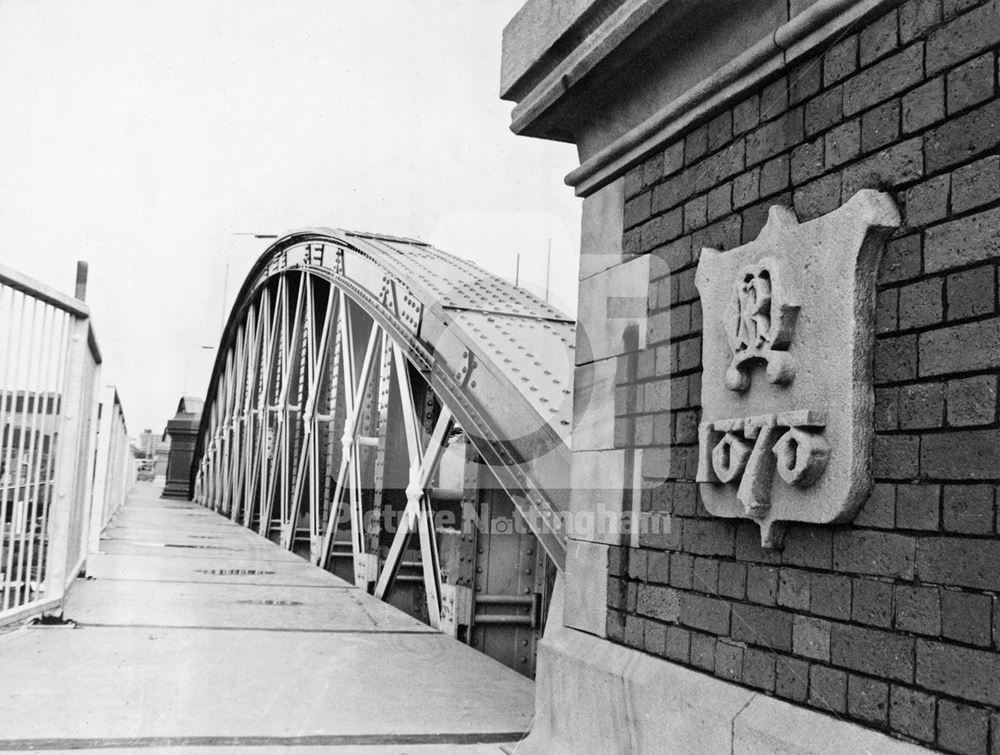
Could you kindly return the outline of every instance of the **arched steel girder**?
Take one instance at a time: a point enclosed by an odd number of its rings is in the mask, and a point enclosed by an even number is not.
[[[414,448],[413,428],[407,428],[412,459],[431,454],[421,475],[414,471],[407,493],[419,506],[430,497],[423,493],[441,451],[441,436],[452,418],[511,499],[557,568],[563,569],[566,545],[560,514],[568,508],[572,357],[575,324],[536,297],[465,261],[413,240],[340,230],[314,229],[292,233],[274,243],[253,266],[237,298],[222,337],[207,394],[194,460],[197,496],[203,503],[237,513],[227,502],[261,482],[250,458],[256,442],[258,456],[290,418],[289,409],[311,418],[317,407],[290,404],[287,378],[279,395],[265,397],[272,384],[264,371],[292,355],[303,362],[297,369],[311,380],[335,381],[352,373],[360,381],[353,409],[364,399],[366,371],[381,358],[386,376],[389,362],[402,358],[423,378],[443,407],[436,430]],[[327,322],[288,320],[293,306],[284,283],[276,287],[274,282],[294,274],[330,284],[326,305],[307,304],[308,317],[326,317]],[[355,360],[350,369],[322,367],[318,354],[341,353],[350,334],[343,327],[345,313],[361,311],[372,322],[366,351],[337,356]],[[273,460],[274,469],[284,463],[281,485],[292,486],[295,512],[301,487],[311,487],[313,495],[323,496],[324,485],[300,463],[293,484],[288,458]],[[335,482],[332,467],[325,472],[338,511],[345,487],[352,496],[359,483],[350,453],[345,453]],[[252,415],[255,390],[277,419],[256,436],[239,423]],[[316,560],[328,557],[332,536],[329,523],[313,522],[313,538],[323,535]],[[345,451],[364,441],[354,430],[344,432]],[[299,427],[303,460],[309,455],[309,429]],[[433,558],[433,544],[421,530],[421,553]],[[405,386],[408,370],[399,362],[391,373]],[[296,297],[317,296],[313,285],[298,286]],[[415,508],[406,519],[417,529],[421,521]],[[269,515],[259,517],[263,533],[269,525]],[[289,548],[294,537],[283,532],[282,543]],[[274,504],[269,492],[262,513]],[[349,379],[339,390],[347,397]],[[250,513],[246,507],[241,511],[248,525]],[[270,470],[270,485],[280,473]]]

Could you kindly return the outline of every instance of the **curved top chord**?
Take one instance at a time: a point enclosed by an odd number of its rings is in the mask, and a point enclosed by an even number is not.
[[[293,232],[273,243],[253,266],[237,297],[221,340],[208,391],[194,467],[198,466],[214,421],[212,408],[231,357],[258,296],[274,277],[301,270],[329,282],[376,322],[425,378],[435,394],[450,411],[560,568],[564,562],[565,539],[559,514],[568,508],[573,353],[576,323],[542,300],[469,262],[418,241],[386,235],[317,228]]]

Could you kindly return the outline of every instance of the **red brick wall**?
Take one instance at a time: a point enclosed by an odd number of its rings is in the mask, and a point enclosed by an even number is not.
[[[1000,44],[1000,2],[912,0],[828,46],[819,54],[653,156],[626,176],[625,251],[659,257],[649,292],[649,348],[620,361],[616,438],[619,445],[649,448],[643,508],[672,515],[671,534],[642,537],[640,548],[611,551],[608,631],[613,640],[788,700],[945,750],[974,754],[1000,750],[1000,546],[995,508],[1000,459],[997,405],[1000,329],[997,305],[997,262],[1000,256],[1000,101],[997,95],[997,49]],[[890,244],[880,268],[877,304],[875,490],[852,525],[791,527],[783,552],[763,550],[755,523],[710,517],[700,503],[694,481],[700,395],[701,313],[693,276],[701,247],[731,248],[756,237],[772,204],[792,204],[802,221],[833,210],[863,187],[879,187],[895,195],[905,222]],[[670,473],[666,483],[654,475],[668,457]]]

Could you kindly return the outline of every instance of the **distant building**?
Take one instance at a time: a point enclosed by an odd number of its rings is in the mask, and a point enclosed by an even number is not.
[[[147,479],[166,475],[167,464],[170,448],[170,438],[164,434],[155,433],[150,429],[146,429],[139,435],[137,456],[140,460],[140,479]]]

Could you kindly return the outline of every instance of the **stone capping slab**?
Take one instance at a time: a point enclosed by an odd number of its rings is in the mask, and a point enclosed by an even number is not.
[[[623,0],[527,0],[505,26],[502,37],[500,98],[516,99],[517,90],[528,89],[548,72],[548,67],[557,62],[552,60],[560,46],[565,45],[568,34],[584,38],[620,4]],[[594,17],[588,24],[588,17]]]
[[[671,2],[676,4],[680,0],[626,0],[586,37],[585,41],[555,65],[549,73],[532,89],[525,95],[512,112],[512,130],[517,134],[539,115],[550,107],[570,88],[597,66],[625,40],[664,6]],[[509,96],[511,92],[509,87],[503,96]],[[692,0],[685,0],[689,6]]]
[[[803,755],[839,755],[843,753],[878,753],[882,755],[918,755],[932,751],[915,744],[896,739],[853,723],[807,709],[761,694],[756,694],[750,702],[733,720],[732,755],[750,755],[764,752]]]
[[[654,114],[599,151],[566,176],[565,182],[574,188],[577,196],[587,196],[621,175],[658,148],[719,110],[737,102],[745,93],[861,19],[900,4],[903,0],[819,0],[799,15],[784,24],[773,33],[663,107]],[[511,130],[520,133],[582,76],[581,63],[571,56],[527,98],[513,110]],[[611,37],[610,30],[599,31],[595,36],[599,41]],[[616,13],[604,25],[618,23]],[[601,49],[599,59],[603,59],[611,49]],[[624,37],[614,34],[615,46]],[[597,45],[597,41],[588,40],[588,44]]]
[[[518,745],[518,753],[639,752],[722,753],[749,755],[753,753],[809,753],[833,755],[845,752],[866,752],[893,755],[918,755],[930,751],[873,730],[786,702],[645,653],[565,627],[547,632],[539,647],[539,671],[536,681],[536,723],[529,737]]]

